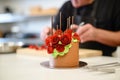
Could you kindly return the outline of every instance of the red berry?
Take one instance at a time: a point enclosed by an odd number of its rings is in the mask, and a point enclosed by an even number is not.
[[[80,38],[78,34],[76,33],[74,33],[73,36],[73,38],[79,40],[80,42]]]
[[[58,35],[53,35],[51,41],[53,45],[58,44],[59,40],[60,42],[60,37],[59,39]]]
[[[66,33],[70,35],[72,35],[72,32],[74,32],[70,29],[66,29],[64,33]]]
[[[35,49],[36,46],[34,45],[30,45],[29,48],[31,49]]]
[[[62,44],[66,45],[70,43],[71,41],[71,36],[68,34],[66,33],[61,36],[61,40]]]
[[[47,51],[49,54],[53,53],[53,47],[49,46],[48,47]]]
[[[56,48],[57,51],[62,52],[63,52],[65,48],[64,49],[64,45],[58,45]]]
[[[53,34],[60,35],[62,34],[62,30],[58,30]]]

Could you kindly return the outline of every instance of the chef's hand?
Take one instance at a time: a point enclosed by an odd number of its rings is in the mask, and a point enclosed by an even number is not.
[[[80,36],[81,42],[82,43],[89,41],[96,41],[97,31],[99,29],[96,28],[90,24],[86,24],[82,26],[81,27],[77,25],[72,25],[72,29],[76,29],[76,33]]]
[[[46,38],[52,33],[52,29],[49,27],[47,27],[43,29],[40,34],[40,38],[41,40],[45,41]],[[54,31],[54,30],[53,29],[53,31]]]

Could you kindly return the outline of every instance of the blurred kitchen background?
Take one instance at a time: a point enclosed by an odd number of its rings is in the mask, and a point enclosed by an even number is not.
[[[5,42],[9,41],[20,42],[18,41],[28,44],[32,43],[33,44],[40,44],[42,43],[40,39],[40,33],[43,29],[44,27],[49,26],[50,26],[50,17],[56,15],[59,9],[66,0],[0,0],[0,42]],[[120,53],[120,49],[118,49],[116,53]]]
[[[27,43],[41,43],[40,40],[40,33],[43,29],[44,27],[49,26],[50,26],[50,20],[51,16],[55,16],[56,15],[58,11],[61,6],[66,0],[0,0],[0,41],[10,41],[8,40],[15,41],[21,41],[21,40],[26,42]],[[33,41],[29,40],[32,39]]]
[[[61,6],[66,0],[0,0],[0,31],[1,37],[12,37],[14,36],[9,34],[12,33],[29,33],[31,34],[27,36],[24,37],[30,37],[30,35],[40,33],[40,32],[44,27],[49,26],[50,26],[50,18],[52,15],[56,15],[56,14],[58,10]],[[18,38],[22,38],[24,36],[17,36]]]

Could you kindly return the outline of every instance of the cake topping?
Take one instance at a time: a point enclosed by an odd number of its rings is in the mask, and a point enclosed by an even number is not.
[[[70,22],[71,22],[70,19],[72,19],[72,25],[74,21],[73,22],[74,17],[72,15],[72,18],[68,17],[67,20],[67,29],[63,32],[61,29],[61,21],[62,19],[61,18],[62,16],[60,11],[60,19],[59,29],[58,30],[58,26],[57,24],[57,29],[53,34],[53,31],[52,30],[52,32],[50,36],[46,38],[45,42],[47,47],[48,47],[47,50],[48,53],[54,55],[52,56],[56,58],[58,56],[63,56],[68,53],[70,48],[71,48],[72,45],[71,42],[79,42],[79,40],[80,40],[78,35],[70,29],[69,30]],[[52,29],[53,30],[53,20],[53,16],[51,19],[51,23]]]
[[[53,34],[60,35],[62,34],[62,30],[58,30]]]
[[[53,55],[55,57],[60,56],[64,56],[69,50],[72,45],[71,46],[71,42],[79,42],[79,40],[80,40],[78,35],[74,32],[73,33],[71,29],[67,29],[66,31],[62,32],[61,30],[57,30],[54,34],[46,38],[46,44],[48,48],[47,49],[48,53]]]

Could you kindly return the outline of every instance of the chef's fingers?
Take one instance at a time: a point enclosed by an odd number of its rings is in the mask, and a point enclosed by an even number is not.
[[[85,33],[86,31],[90,29],[91,25],[89,24],[85,24],[87,25],[83,25],[83,26],[78,28],[76,32],[77,34],[81,35]]]
[[[91,40],[90,35],[90,33],[88,32],[83,33],[80,37],[81,41],[81,43],[83,43]]]
[[[46,38],[46,36],[47,38],[50,33],[51,28],[49,27],[45,27],[40,33],[40,37],[42,41],[43,39],[43,42]]]
[[[73,24],[69,27],[74,31],[76,31],[77,30],[79,26],[74,24]]]

